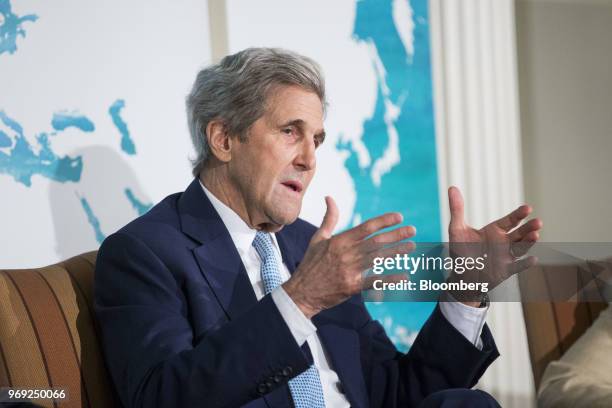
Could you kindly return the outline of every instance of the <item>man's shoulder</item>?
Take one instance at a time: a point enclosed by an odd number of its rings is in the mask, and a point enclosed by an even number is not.
[[[182,193],[176,193],[166,197],[161,201],[155,205],[146,213],[133,220],[118,230],[117,233],[122,233],[139,237],[147,237],[153,235],[154,238],[158,233],[170,230],[177,230],[180,226],[180,221],[177,209],[177,203]]]
[[[106,238],[100,249],[101,251],[110,247],[123,246],[127,243],[137,241],[147,247],[154,251],[158,248],[167,246],[168,243],[178,243],[185,235],[181,232],[180,219],[177,209],[177,203],[182,193],[176,193],[168,196],[155,205],[146,213],[136,218]]]

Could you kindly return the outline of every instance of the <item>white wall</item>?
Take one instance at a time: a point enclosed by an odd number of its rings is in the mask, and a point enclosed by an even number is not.
[[[446,185],[457,185],[462,189],[466,202],[466,218],[471,225],[481,226],[504,215],[523,202],[523,184],[519,126],[514,0],[430,0],[430,9],[435,98],[436,125],[442,216],[448,216]],[[491,305],[487,318],[501,355],[485,373],[477,387],[491,393],[503,407],[530,407],[535,405],[533,380],[530,374],[530,366],[521,304],[514,302],[496,302]]]
[[[545,225],[542,235],[544,241],[588,242],[597,241],[612,242],[612,181],[612,0],[586,1],[524,1],[517,1],[516,11],[524,173],[526,200],[533,204]]]
[[[184,100],[200,66],[210,62],[208,18],[206,5],[197,0],[186,1],[181,3],[137,1],[78,2],[66,0],[51,3],[23,0],[12,2],[13,12],[19,16],[34,14],[39,18],[22,26],[26,36],[17,38],[17,52],[0,54],[0,110],[23,127],[23,137],[35,158],[25,160],[23,150],[18,148],[19,133],[1,122],[0,129],[9,139],[0,145],[0,212],[2,219],[0,234],[0,264],[2,268],[21,268],[43,266],[98,248],[102,235],[108,235],[139,215],[125,195],[126,187],[143,203],[156,203],[167,195],[184,189],[192,179],[188,157],[193,155],[185,115]],[[43,132],[49,135],[49,150],[58,157],[82,158],[82,169],[76,178],[58,181],[57,174],[65,171],[42,153],[43,146],[36,137]],[[59,132],[52,128],[53,113],[65,111],[84,115],[95,124],[95,130],[86,133],[71,127]],[[120,132],[109,115],[109,108],[118,99],[126,103],[120,117],[126,124],[135,147],[132,152],[122,150]],[[27,183],[14,175],[28,172],[33,163],[46,171],[37,170]],[[89,217],[82,200],[86,200],[94,217]],[[101,234],[95,232],[96,224]]]

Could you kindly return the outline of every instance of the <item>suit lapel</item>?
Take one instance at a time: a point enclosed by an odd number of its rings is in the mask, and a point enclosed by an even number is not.
[[[178,208],[182,231],[201,244],[192,251],[203,275],[229,319],[236,317],[257,303],[256,297],[246,271],[236,248],[227,229],[201,187],[199,180],[195,179],[179,199]]]
[[[292,242],[291,235],[288,228],[283,228],[281,231],[275,234],[281,253],[283,261],[290,273],[293,274],[293,273],[299,264],[299,260],[296,260],[295,247]],[[296,259],[301,260],[301,256]]]
[[[235,318],[257,303],[255,294],[243,264],[229,234],[224,234],[194,249],[194,254],[204,276],[224,310],[230,319]]]

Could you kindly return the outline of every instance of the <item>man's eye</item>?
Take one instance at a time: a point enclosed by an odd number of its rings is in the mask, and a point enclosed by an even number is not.
[[[314,140],[315,146],[315,148],[317,148],[324,142],[325,138],[325,136],[323,135],[321,136],[315,136]]]
[[[293,133],[293,129],[291,128],[286,128],[282,129],[282,132],[288,135],[292,134]]]

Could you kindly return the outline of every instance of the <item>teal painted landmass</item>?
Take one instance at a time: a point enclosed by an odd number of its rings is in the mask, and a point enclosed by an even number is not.
[[[83,166],[82,157],[59,156],[54,153],[47,133],[40,133],[35,136],[38,145],[36,153],[24,135],[22,126],[16,121],[9,117],[4,111],[0,110],[0,121],[14,132],[13,140],[3,132],[4,137],[0,137],[0,147],[9,148],[8,154],[0,150],[0,172],[11,176],[18,182],[28,187],[31,187],[31,179],[33,175],[39,175],[58,182],[79,182]]]
[[[78,129],[84,132],[92,132],[95,130],[95,126],[93,122],[85,116],[80,114],[63,112],[56,112],[53,116],[51,125],[54,129],[58,131],[62,131],[68,128],[73,127]]]
[[[92,228],[96,240],[100,245],[106,237],[102,231],[99,219],[96,215],[86,199],[80,196],[80,200],[82,207],[86,214],[88,222]],[[145,203],[137,199],[131,188],[125,188],[124,193],[128,200],[139,216],[145,214],[154,205],[151,203]]]
[[[0,110],[0,122],[12,133],[11,137],[1,129],[0,131],[0,174],[7,174],[26,187],[32,187],[32,175],[39,175],[57,182],[80,182],[83,165],[83,156],[72,157],[68,156],[59,156],[53,152],[48,133],[42,132],[35,136],[37,142],[36,153],[33,147],[24,136],[23,127],[15,120],[7,115],[4,111]],[[55,130],[60,132],[70,127],[74,127],[86,132],[95,131],[95,125],[86,117],[82,115],[56,113],[52,120],[52,125]],[[94,233],[96,241],[100,243],[105,239],[105,235],[102,231],[99,219],[86,199],[80,196],[79,200]],[[124,192],[128,200],[140,216],[151,208],[152,204],[142,202],[136,198],[131,189],[126,188]]]
[[[95,235],[96,240],[100,245],[106,237],[104,233],[102,232],[99,220],[93,211],[87,200],[83,197],[79,197],[81,205],[86,214],[88,222],[92,227]]]
[[[10,0],[0,0],[0,22],[0,55],[4,53],[14,54],[17,49],[17,38],[20,36],[25,37],[26,33],[22,26],[26,22],[35,22],[38,18],[38,16],[34,14],[30,14],[20,17],[13,13]]]
[[[121,135],[121,149],[126,153],[130,155],[135,155],[136,153],[135,145],[130,135],[127,125],[121,116],[121,110],[125,107],[125,103],[123,99],[118,99],[111,105],[109,109],[109,113],[111,117],[114,124],[119,131]]]
[[[144,203],[138,200],[135,196],[133,192],[130,188],[125,188],[124,192],[127,198],[130,202],[135,210],[137,211],[138,215],[142,215],[146,213],[153,205],[152,203]]]
[[[0,131],[0,148],[6,147],[10,147],[12,144],[12,142],[8,135],[2,131]]]
[[[402,212],[406,223],[417,227],[417,242],[438,242],[441,238],[436,157],[427,0],[414,0],[409,3],[413,10],[414,32],[414,54],[409,55],[392,18],[392,0],[362,0],[356,2],[356,14],[353,32],[354,41],[368,43],[376,53],[372,57],[372,63],[377,75],[377,91],[374,112],[363,124],[362,144],[367,150],[370,160],[359,160],[358,152],[350,142],[340,142],[337,147],[350,153],[344,163],[354,182],[356,197],[353,220],[362,221],[389,211]],[[407,330],[413,333],[420,329],[436,304],[430,303],[369,303],[368,308],[374,317],[383,322],[388,334],[400,349],[406,350],[411,343],[404,338]],[[391,148],[398,153],[399,157],[384,154]],[[378,60],[383,70],[377,68]]]

